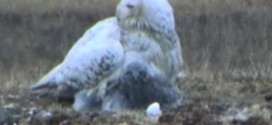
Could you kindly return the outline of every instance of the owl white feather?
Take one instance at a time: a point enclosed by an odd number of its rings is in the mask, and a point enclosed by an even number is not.
[[[107,77],[111,74],[122,64],[124,56],[124,50],[119,40],[120,38],[120,29],[117,22],[116,18],[112,17],[98,22],[94,26],[87,30],[81,38],[75,43],[66,56],[62,62],[43,77],[38,81],[36,85],[32,86],[32,90],[37,90],[45,88],[55,87],[62,86],[68,87],[79,90],[87,86],[95,86],[100,83],[103,79]]]
[[[83,91],[75,96],[76,100],[73,108],[77,111],[85,111],[89,109],[93,106],[108,111],[120,111],[129,108],[139,108],[153,101],[159,101],[164,108],[175,108],[181,104],[181,94],[176,86],[171,81],[178,73],[182,65],[181,47],[180,42],[175,30],[175,25],[172,7],[170,5],[167,0],[121,0],[117,6],[116,15],[121,30],[120,41],[123,46],[125,53],[124,63],[122,65],[122,69],[121,74],[113,79],[109,79],[107,86],[103,86],[98,89],[87,91]],[[102,102],[102,106],[98,106],[92,105],[97,102]],[[101,90],[107,91],[101,94]],[[92,101],[97,99],[100,101]]]
[[[142,56],[147,56],[147,59],[151,59],[159,69],[161,69],[162,73],[173,79],[175,78],[183,65],[182,52],[179,38],[175,30],[175,22],[173,9],[167,0],[121,0],[117,7],[116,11],[116,15],[121,29],[121,37],[120,41],[124,44],[128,44],[126,50],[131,49],[138,50],[143,53]],[[157,47],[153,45],[152,48],[146,45],[147,43],[151,44],[158,44]],[[146,44],[138,44],[141,42]]]

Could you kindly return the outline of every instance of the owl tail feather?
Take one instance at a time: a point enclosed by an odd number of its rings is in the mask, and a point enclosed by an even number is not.
[[[55,82],[54,78],[57,74],[60,68],[61,64],[59,64],[48,73],[44,76],[34,85],[30,86],[30,88],[32,91],[41,90],[39,89],[44,89],[49,88],[47,89],[53,88],[57,86],[56,81]]]
[[[44,89],[46,89],[47,87],[47,89],[56,87],[56,85],[47,83],[43,84],[38,84],[30,86],[30,89],[33,91]]]

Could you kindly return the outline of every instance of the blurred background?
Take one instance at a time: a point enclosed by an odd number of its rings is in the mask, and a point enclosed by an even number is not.
[[[232,72],[236,71],[260,73],[267,77],[271,76],[272,54],[272,0],[169,0],[175,9],[176,27],[177,31],[182,41],[183,53],[185,70],[188,72],[196,72],[200,71],[212,73]],[[10,87],[12,83],[30,83],[36,80],[58,63],[60,63],[70,48],[83,33],[87,29],[96,22],[104,18],[114,15],[116,3],[120,0],[21,0],[0,0],[0,72],[1,70],[0,82]]]

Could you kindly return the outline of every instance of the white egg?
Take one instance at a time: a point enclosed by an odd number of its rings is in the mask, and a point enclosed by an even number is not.
[[[147,113],[148,118],[152,119],[150,120],[158,121],[158,120],[162,114],[162,112],[160,108],[160,106],[158,102],[153,102],[155,103],[150,104],[146,110],[146,115]]]

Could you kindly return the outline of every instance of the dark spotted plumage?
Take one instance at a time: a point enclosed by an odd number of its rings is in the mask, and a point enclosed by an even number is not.
[[[96,86],[106,78],[118,68],[122,64],[124,57],[124,51],[122,46],[119,40],[120,34],[120,30],[116,18],[113,17],[106,19],[99,22],[85,32],[83,36],[78,40],[70,50],[64,59],[62,63],[61,63],[53,69],[41,79],[40,79],[36,85],[32,86],[32,90],[37,90],[49,88],[53,86],[57,87],[60,86],[64,86],[72,88],[76,88],[78,90],[85,88],[85,87]]]

